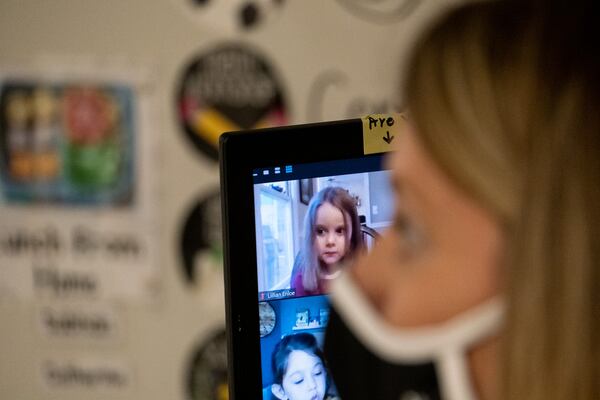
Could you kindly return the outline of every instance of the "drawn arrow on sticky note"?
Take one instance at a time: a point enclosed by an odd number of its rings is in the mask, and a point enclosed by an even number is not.
[[[390,144],[393,141],[394,137],[395,136],[390,136],[389,131],[386,131],[386,136],[383,137],[383,139],[386,143]]]

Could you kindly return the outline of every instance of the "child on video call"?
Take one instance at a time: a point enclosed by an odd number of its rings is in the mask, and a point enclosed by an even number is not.
[[[335,394],[335,390],[331,385],[322,351],[319,347],[316,338],[308,333],[300,333],[286,336],[277,344],[272,354],[272,368],[275,382],[271,385],[272,399],[277,400],[340,400]]]
[[[340,187],[328,187],[323,189],[312,198],[309,204],[304,223],[304,239],[299,253],[295,260],[291,276],[290,288],[295,289],[296,296],[313,295],[325,293],[328,281],[332,279],[339,273],[340,263],[353,257],[363,246],[360,225],[355,201],[346,190]]]

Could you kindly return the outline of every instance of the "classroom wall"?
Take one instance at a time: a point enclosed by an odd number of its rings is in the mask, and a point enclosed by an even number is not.
[[[393,111],[401,96],[398,87],[406,54],[417,33],[433,17],[457,0],[335,0],[323,1],[127,0],[3,0],[0,4],[0,97],[0,163],[0,392],[0,398],[31,399],[179,399],[224,398],[224,311],[216,149],[217,134],[224,130],[355,117],[368,113]],[[46,88],[54,95],[53,131],[43,130],[43,117],[33,115],[23,129],[33,136],[48,132],[56,138],[50,159],[36,147],[24,157],[8,139],[20,129],[9,109],[9,93],[25,92],[30,105],[36,88]],[[102,183],[98,170],[112,165],[120,186]],[[51,182],[43,173],[54,165],[57,176]],[[87,127],[82,138],[77,136],[77,123]],[[84,183],[76,176],[90,174]],[[91,136],[95,128],[101,139]]]

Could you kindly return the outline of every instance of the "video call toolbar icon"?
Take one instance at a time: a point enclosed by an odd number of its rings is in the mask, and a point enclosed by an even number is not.
[[[255,170],[252,174],[253,177],[256,177],[260,175],[267,176],[271,174],[271,172],[274,174],[281,174],[282,172],[282,167],[275,167],[271,170],[272,169],[264,169],[257,171]],[[286,174],[293,173],[293,166],[291,165],[285,165],[287,166],[283,167]]]

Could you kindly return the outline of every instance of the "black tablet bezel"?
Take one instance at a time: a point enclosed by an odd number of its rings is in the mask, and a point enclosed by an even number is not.
[[[256,263],[255,225],[252,170],[259,168],[267,168],[279,165],[295,164],[348,159],[364,156],[363,143],[363,127],[361,118],[348,120],[225,133],[221,136],[219,145],[223,228],[226,317],[228,348],[229,394],[231,399],[262,399],[262,380],[260,356],[260,342],[257,300],[258,290]],[[238,266],[234,273],[233,266]]]

